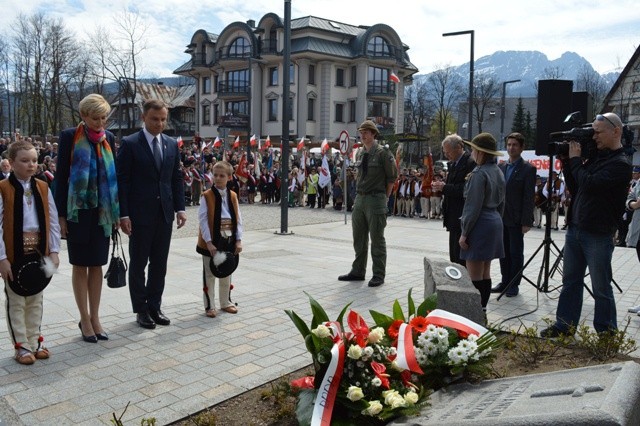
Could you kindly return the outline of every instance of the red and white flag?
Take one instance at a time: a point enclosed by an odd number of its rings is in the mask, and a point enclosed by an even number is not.
[[[217,136],[213,143],[213,148],[220,148],[222,146],[222,142],[220,138],[218,137]]]
[[[297,150],[300,151],[304,148],[305,141],[305,137],[302,137],[299,142],[297,146]]]
[[[253,134],[250,139],[250,145],[253,147],[255,147],[257,142],[256,139],[256,138],[255,134]]]
[[[177,141],[178,148],[182,148],[184,144],[183,140],[181,136],[178,136]]]
[[[319,175],[318,185],[322,188],[324,188],[330,185],[331,183],[331,177],[328,164],[327,155],[323,156],[321,169]]]
[[[247,163],[246,153],[243,153],[243,154],[240,160],[236,169],[236,175],[244,184],[248,180]]]
[[[321,144],[321,153],[324,155],[327,151],[329,148],[328,140],[325,138]]]
[[[238,149],[240,146],[240,140],[239,136],[237,136],[233,144],[232,149]]]
[[[400,78],[392,71],[389,76],[389,80],[395,83],[400,83]]]
[[[266,149],[272,146],[271,145],[270,136],[268,135],[262,148],[265,149]]]

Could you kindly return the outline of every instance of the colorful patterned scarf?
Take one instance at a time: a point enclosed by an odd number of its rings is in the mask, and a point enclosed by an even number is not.
[[[69,187],[67,203],[67,220],[78,223],[78,210],[98,208],[98,224],[103,228],[105,236],[109,237],[113,229],[113,224],[117,223],[120,215],[116,174],[114,156],[104,131],[100,132],[90,131],[82,121],[78,126],[74,135],[69,182]]]

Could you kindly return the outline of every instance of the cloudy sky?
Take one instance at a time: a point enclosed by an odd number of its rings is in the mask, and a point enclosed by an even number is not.
[[[389,24],[409,47],[410,59],[424,74],[446,64],[459,65],[469,60],[469,35],[442,38],[443,33],[475,29],[475,59],[500,50],[539,50],[553,60],[566,51],[573,51],[584,57],[601,73],[618,70],[626,64],[640,42],[640,9],[637,0],[581,0],[485,0],[450,0],[443,2],[432,0],[291,0],[292,18],[312,15],[355,25]],[[138,12],[148,25],[147,37],[148,47],[144,57],[143,74],[152,77],[170,76],[171,72],[190,58],[184,52],[194,32],[199,29],[219,34],[230,22],[254,19],[257,23],[266,13],[273,12],[284,18],[284,0],[162,0],[146,1],[114,0],[105,1],[87,0],[0,0],[0,35],[4,36],[11,32],[20,13],[28,15],[40,10],[50,17],[59,18],[80,37],[90,32],[98,22],[107,28],[113,27],[115,14],[126,9]]]

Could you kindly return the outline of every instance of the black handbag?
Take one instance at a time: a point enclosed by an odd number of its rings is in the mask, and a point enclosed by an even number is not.
[[[107,286],[111,288],[118,288],[126,286],[126,273],[128,268],[121,241],[119,231],[115,229],[111,236],[113,244],[110,262],[108,268],[104,277],[107,282]],[[118,246],[119,248],[119,254],[118,251]]]

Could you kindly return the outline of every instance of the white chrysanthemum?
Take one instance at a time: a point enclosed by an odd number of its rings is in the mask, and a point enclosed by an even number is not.
[[[429,356],[434,356],[438,354],[439,350],[439,349],[438,345],[437,345],[432,342],[427,342],[425,346],[423,348],[424,352]]]
[[[373,355],[374,351],[372,347],[368,346],[363,349],[363,356],[370,357]]]
[[[467,341],[468,340],[472,342],[477,342],[478,338],[480,338],[476,335],[471,334],[467,337]]]
[[[311,330],[311,334],[312,333],[319,338],[324,338],[332,336],[330,330],[327,326],[320,324],[315,329]]]
[[[429,342],[432,337],[429,337],[426,332],[420,334],[417,339],[417,344],[420,346],[424,346]]]
[[[368,341],[371,343],[375,344],[380,342],[384,337],[385,333],[383,328],[381,327],[377,327],[373,329],[369,333],[368,337]]]
[[[382,382],[380,378],[376,377],[374,377],[371,381],[372,386],[376,387],[380,387],[382,384]]]
[[[447,330],[444,328],[438,327],[436,331],[437,336],[439,340],[448,340],[449,334],[448,330]]]
[[[432,324],[428,324],[425,333],[423,333],[427,335],[427,337],[434,337],[436,334],[438,327]]]
[[[396,356],[397,354],[397,349],[395,347],[391,347],[390,349],[389,347],[388,354],[390,356]]]
[[[450,360],[453,364],[458,364],[465,363],[468,361],[469,357],[467,351],[459,347],[455,347],[457,348],[453,348],[448,352],[448,356]]]

